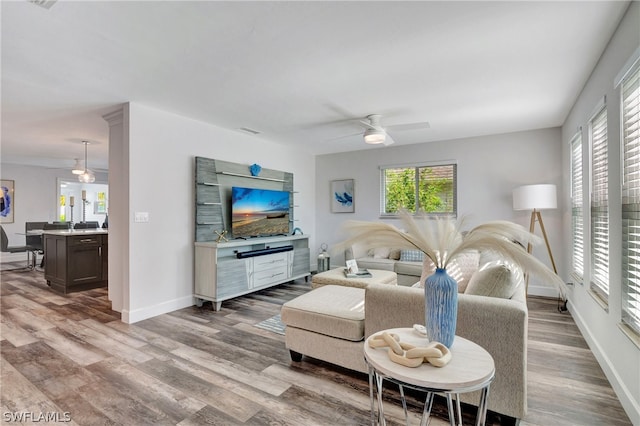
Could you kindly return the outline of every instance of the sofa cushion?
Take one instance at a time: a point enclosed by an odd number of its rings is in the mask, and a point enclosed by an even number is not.
[[[397,261],[395,264],[395,272],[398,274],[415,276],[417,280],[417,278],[421,275],[422,271],[422,262],[413,262]]]
[[[422,251],[418,250],[401,250],[400,255],[400,261],[405,261],[422,262],[424,258],[424,254]]]
[[[326,285],[312,290],[282,305],[281,316],[283,323],[289,326],[351,341],[359,341],[364,339],[364,302],[365,290],[361,288],[330,285]]]
[[[467,294],[486,296],[509,299],[513,296],[521,282],[518,278],[517,272],[512,271],[512,268],[505,264],[501,263],[492,263],[487,265],[475,273],[470,279],[465,292]]]
[[[394,265],[396,261],[389,259],[378,259],[371,257],[366,257],[364,258],[360,258],[356,259],[357,264],[358,268],[375,269],[381,270],[394,271]]]

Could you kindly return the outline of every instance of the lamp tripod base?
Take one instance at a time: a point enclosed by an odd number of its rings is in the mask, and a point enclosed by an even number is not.
[[[537,221],[540,225],[540,227],[551,262],[554,273],[558,274],[557,273],[557,268],[554,260],[549,242],[543,220],[540,211],[534,209],[531,214],[530,225],[529,231],[532,235],[535,230],[535,225]],[[528,294],[529,274],[525,274],[525,278],[526,290],[526,294]],[[533,247],[530,241],[527,246],[527,252],[531,255]],[[558,308],[561,311],[566,311],[567,309],[566,305],[568,301],[564,300],[563,306]]]

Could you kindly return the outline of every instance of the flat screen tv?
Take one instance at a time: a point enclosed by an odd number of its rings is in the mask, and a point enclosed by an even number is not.
[[[244,238],[275,235],[289,233],[289,219],[290,193],[286,191],[271,190],[241,187],[232,187],[231,211],[232,215],[232,238]]]

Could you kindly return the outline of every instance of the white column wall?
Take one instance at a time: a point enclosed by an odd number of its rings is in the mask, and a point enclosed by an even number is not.
[[[129,306],[129,265],[131,261],[129,246],[129,166],[129,133],[128,129],[129,111],[129,104],[124,104],[117,110],[102,117],[107,121],[109,128],[109,165],[110,169],[109,182],[110,195],[109,212],[109,247],[108,296],[112,304],[112,309],[122,313],[124,322],[128,322],[128,311],[124,308]]]

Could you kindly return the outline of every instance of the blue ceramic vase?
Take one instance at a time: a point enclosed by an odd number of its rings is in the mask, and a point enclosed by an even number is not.
[[[447,274],[446,270],[437,268],[435,273],[426,278],[424,287],[425,291],[425,326],[429,340],[439,342],[450,348],[453,343],[456,330],[458,295],[458,288],[456,280]]]

